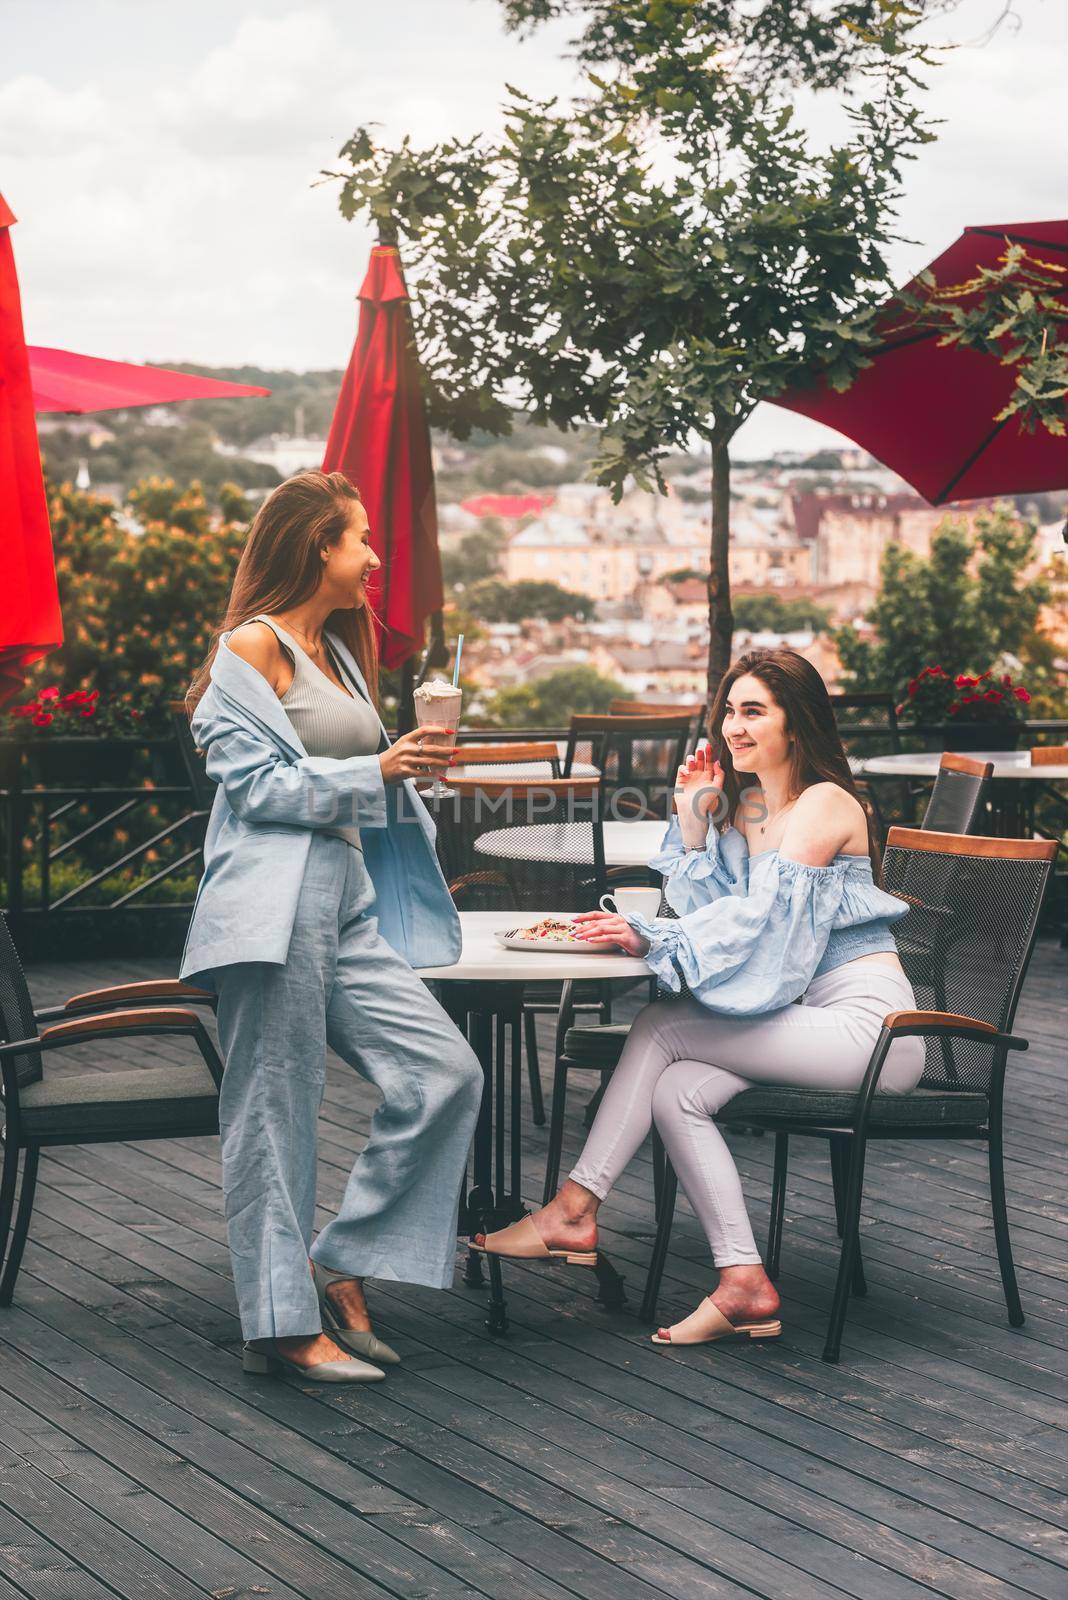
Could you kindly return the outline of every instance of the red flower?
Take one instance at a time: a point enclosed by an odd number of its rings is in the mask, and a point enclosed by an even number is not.
[[[34,714],[32,719],[34,724],[38,726],[44,726],[50,724],[54,719],[52,713],[38,709]]]
[[[92,718],[96,713],[96,708],[92,705],[88,705],[82,709],[79,714],[83,718]]]
[[[960,702],[955,700],[956,701],[951,702],[948,708],[949,713],[954,713],[960,710]]]
[[[905,711],[905,704],[901,703],[895,707],[895,714],[900,715]]]
[[[984,681],[991,676],[992,669],[988,669],[975,681],[980,682]]]
[[[83,690],[73,691],[62,697],[59,703],[63,707],[68,708],[85,703],[88,698],[87,692]]]
[[[1029,703],[1032,697],[1027,690],[1021,687],[1017,687],[1013,692],[1016,697],[1023,703]]]
[[[915,696],[918,686],[918,681],[914,679],[909,682],[907,688],[907,692],[910,697]]]
[[[1001,701],[1004,697],[1003,693],[997,690],[991,689],[984,693],[983,698],[994,703]]]
[[[962,704],[965,705],[976,701],[982,697],[973,694],[962,696]]]
[[[94,689],[94,690],[88,693],[87,698],[88,701],[95,702],[99,695],[99,690]]]
[[[1010,674],[1007,673],[1002,676],[1002,683],[1003,687],[1012,687],[1012,679]]]
[[[9,716],[23,718],[31,716],[36,709],[35,703],[31,702],[17,707],[11,708],[9,712]]]
[[[38,696],[39,701],[44,702],[59,699],[59,690],[56,686],[45,689],[41,690]]]
[[[955,685],[957,688],[968,687],[973,687],[977,685],[979,680],[964,674],[959,674],[955,680]]]

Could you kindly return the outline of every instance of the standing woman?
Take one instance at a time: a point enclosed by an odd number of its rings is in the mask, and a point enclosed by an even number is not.
[[[592,912],[577,917],[588,942],[642,954],[670,997],[646,1006],[635,1019],[576,1168],[550,1204],[509,1228],[479,1239],[489,1253],[530,1258],[555,1253],[592,1265],[597,1244],[597,1211],[655,1123],[708,1241],[719,1279],[713,1292],[683,1321],[654,1335],[656,1344],[702,1344],[734,1334],[770,1338],[780,1334],[779,1297],[760,1260],[734,1160],[713,1118],[734,1096],[758,1082],[851,1092],[859,1089],[885,1015],[917,1004],[889,926],[909,908],[883,889],[879,854],[844,753],[825,685],[813,666],[793,650],[782,648],[743,655],[725,674],[709,714],[709,735],[719,760],[702,752],[678,772],[675,816],[652,866],[664,874],[666,897],[677,916],[652,919]],[[907,1093],[919,1082],[925,1059],[924,1040],[907,1036],[890,1045],[878,1087],[881,1092]]]
[[[433,825],[410,779],[443,771],[452,752],[434,738],[452,730],[423,727],[390,744],[375,708],[376,651],[364,580],[379,566],[357,490],[339,473],[305,472],[273,490],[254,519],[237,571],[225,620],[186,698],[193,735],[218,786],[205,838],[205,866],[182,959],[181,978],[216,990],[218,1029],[226,1063],[219,1105],[224,1197],[247,1372],[288,1368],[315,1382],[368,1381],[399,1357],[372,1334],[361,1280],[370,1276],[446,1288],[452,1280],[459,1195],[483,1084],[477,1057],[412,968],[444,963],[460,954],[459,921],[435,857]],[[347,1184],[340,1210],[311,1247],[316,1190],[317,1119],[324,1090],[327,1045],[380,1089],[383,1098]]]

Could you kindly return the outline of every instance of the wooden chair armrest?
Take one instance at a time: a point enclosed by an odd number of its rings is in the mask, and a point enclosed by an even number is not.
[[[919,1010],[904,1010],[888,1013],[882,1025],[891,1033],[902,1035],[961,1035],[1001,1043],[1011,1049],[1024,1050],[1028,1049],[1028,1041],[1011,1035],[1003,1034],[991,1023],[958,1014]]]
[[[66,1022],[60,1022],[42,1031],[37,1042],[42,1048],[50,1048],[61,1043],[71,1043],[90,1039],[97,1035],[130,1032],[152,1033],[156,1032],[200,1030],[202,1024],[194,1011],[177,1008],[150,1007],[142,1010],[123,1010],[86,1016]]]
[[[111,986],[74,995],[61,1006],[34,1013],[37,1021],[58,1019],[74,1013],[90,1012],[133,1005],[184,1003],[188,1005],[208,1005],[214,1008],[218,996],[210,991],[200,989],[176,979],[155,979]]]

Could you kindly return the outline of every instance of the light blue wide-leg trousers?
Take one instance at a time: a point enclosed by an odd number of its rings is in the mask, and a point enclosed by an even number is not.
[[[286,964],[242,963],[217,969],[218,1028],[225,1064],[220,1103],[222,1173],[229,1243],[243,1336],[250,1339],[316,1334],[322,1325],[308,1258],[347,1275],[446,1287],[452,1283],[460,1191],[484,1081],[474,1051],[412,969],[378,934],[373,891],[360,851],[337,837],[313,835]],[[369,1138],[349,1177],[339,1213],[311,1246],[316,1198],[317,1120],[324,1092],[327,1045],[379,1089],[384,1097],[373,1118]]]

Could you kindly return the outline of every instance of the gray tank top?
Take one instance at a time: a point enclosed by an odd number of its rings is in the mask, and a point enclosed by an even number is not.
[[[380,724],[376,710],[359,690],[338,657],[325,646],[335,670],[348,689],[341,689],[314,663],[293,637],[269,616],[260,614],[254,619],[266,623],[274,632],[292,659],[294,670],[293,682],[279,701],[309,755],[340,759],[375,754],[380,743]],[[321,830],[361,848],[358,825],[340,824]]]

